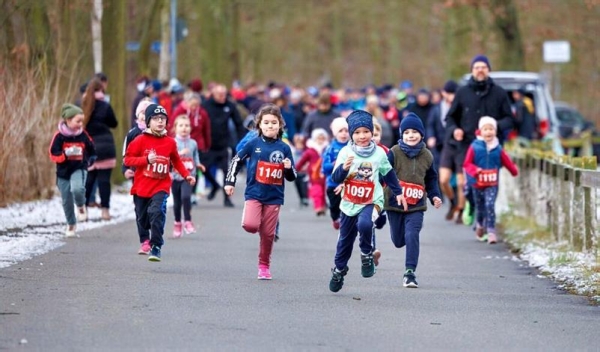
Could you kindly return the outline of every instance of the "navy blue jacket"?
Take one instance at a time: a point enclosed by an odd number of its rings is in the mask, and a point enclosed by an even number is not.
[[[441,109],[440,104],[437,104],[431,109],[430,114],[427,120],[426,133],[426,138],[432,137],[436,138],[436,148],[439,152],[442,149],[445,138],[445,134],[446,128],[442,125],[441,116]]]
[[[256,173],[264,170],[258,170],[258,165],[259,161],[280,164],[286,157],[293,163],[290,169],[283,169],[283,177],[290,182],[296,180],[296,172],[290,147],[285,143],[278,139],[272,139],[262,136],[258,136],[247,143],[232,159],[226,176],[225,185],[235,186],[236,178],[237,174],[242,166],[245,159],[249,159],[247,167],[247,177],[245,195],[245,200],[256,200],[263,204],[272,205],[277,204],[282,205],[284,202],[284,188],[285,182],[281,185],[274,185],[261,183],[256,180]]]

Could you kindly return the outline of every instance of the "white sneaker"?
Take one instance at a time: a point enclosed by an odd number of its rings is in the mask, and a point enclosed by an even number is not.
[[[76,228],[75,225],[67,225],[66,232],[65,230],[65,235],[68,239],[69,238],[77,237],[77,235],[75,231]]]
[[[87,207],[85,206],[81,206],[83,207],[77,207],[77,213],[76,217],[78,222],[83,222],[87,221],[88,217],[87,212]]]

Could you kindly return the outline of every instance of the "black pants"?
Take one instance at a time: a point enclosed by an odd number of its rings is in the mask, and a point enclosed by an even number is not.
[[[308,197],[308,185],[306,179],[306,174],[304,173],[297,173],[297,176],[294,182],[299,197],[301,201],[307,199]]]
[[[150,198],[140,197],[134,194],[134,200],[138,229],[151,230],[150,245],[161,247],[164,243],[163,237],[166,218],[167,193],[163,191],[157,193]],[[140,238],[142,235],[140,232]]]
[[[202,155],[201,161],[206,168],[206,171],[204,175],[206,179],[211,185],[211,187],[216,188],[214,187],[221,188],[221,185],[224,185],[225,178],[228,170],[229,154],[228,149],[221,150],[210,150],[206,153]],[[214,167],[223,171],[223,180],[220,184],[215,178],[210,171]]]
[[[90,198],[93,196],[92,192],[94,188],[94,184],[98,181],[98,189],[100,194],[101,206],[103,208],[109,208],[110,206],[111,185],[110,181],[111,177],[112,169],[95,169],[88,172],[86,183],[86,204],[90,204],[90,203],[95,200]]]
[[[193,187],[183,180],[179,181],[177,180],[173,180],[172,185],[173,206],[173,210],[175,222],[181,222],[181,211],[183,207],[184,221],[191,221],[191,196]]]
[[[327,187],[327,195],[329,203],[329,208],[331,219],[334,221],[339,220],[341,215],[340,206],[340,204],[342,199],[341,197],[341,193],[336,195],[334,191],[336,187]]]

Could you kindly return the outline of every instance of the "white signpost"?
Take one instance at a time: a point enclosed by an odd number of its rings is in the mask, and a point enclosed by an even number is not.
[[[553,77],[554,95],[558,99],[560,96],[561,91],[560,78],[560,65],[557,64],[570,62],[571,56],[570,43],[567,41],[545,41],[543,45],[543,56],[544,62],[554,64],[554,73]]]

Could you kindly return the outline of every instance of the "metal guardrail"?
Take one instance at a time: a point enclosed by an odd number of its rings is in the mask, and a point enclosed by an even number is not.
[[[521,216],[532,219],[539,225],[548,229],[555,241],[560,242],[566,241],[573,251],[593,252],[599,260],[599,241],[597,227],[597,189],[600,189],[600,173],[597,169],[597,162],[596,157],[587,157],[575,158],[567,156],[557,156],[553,153],[540,150],[507,146],[507,150],[519,168],[519,176],[512,178],[506,170],[502,171],[501,182],[502,192],[506,192],[508,202],[515,214]]]

